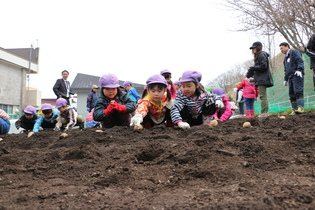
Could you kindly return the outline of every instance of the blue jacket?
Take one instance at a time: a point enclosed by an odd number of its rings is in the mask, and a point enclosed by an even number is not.
[[[301,52],[297,50],[293,49],[290,49],[287,56],[284,59],[284,73],[285,71],[284,81],[287,81],[295,75],[293,74],[297,71],[301,71],[304,76],[304,63]]]
[[[140,98],[140,97],[136,89],[135,88],[131,88],[128,92],[128,96],[134,101],[137,102]]]
[[[92,91],[88,94],[87,98],[87,102],[86,106],[88,109],[89,107],[91,111],[93,108],[94,108],[97,101],[99,97],[99,94],[93,91]]]
[[[0,117],[0,135],[3,135],[8,133],[10,129],[10,121],[7,119]]]
[[[43,122],[50,123],[55,125],[57,121],[58,113],[59,113],[58,109],[54,109],[51,117],[50,118],[46,118],[42,112],[42,110],[38,111],[39,117],[36,121],[33,128],[33,132],[39,132],[39,128],[40,128]]]

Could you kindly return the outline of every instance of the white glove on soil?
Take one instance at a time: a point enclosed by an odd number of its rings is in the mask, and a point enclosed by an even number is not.
[[[26,131],[27,130],[21,127],[17,130],[21,133],[22,133]]]
[[[60,127],[56,126],[53,130],[56,131],[60,131]]]
[[[34,133],[35,132],[30,132],[29,131],[28,138],[32,136]]]
[[[284,81],[283,84],[285,86],[287,86],[287,81]]]
[[[130,126],[140,126],[140,125],[143,121],[142,115],[141,114],[137,114],[131,118]]]
[[[302,72],[300,71],[295,71],[294,75],[298,76],[302,78]]]
[[[224,108],[224,105],[222,101],[218,100],[217,99],[215,103],[217,109],[218,108]]]
[[[171,101],[166,102],[165,106],[169,109],[171,109],[171,108],[174,104],[174,100],[169,100]]]
[[[179,121],[178,126],[183,129],[187,129],[191,127],[190,126],[188,123],[184,122],[180,122]]]

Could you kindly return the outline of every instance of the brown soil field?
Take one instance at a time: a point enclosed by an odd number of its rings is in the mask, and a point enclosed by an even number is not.
[[[218,127],[196,126],[187,130],[158,126],[150,129],[138,130],[128,127],[115,127],[111,129],[104,129],[101,134],[93,128],[80,130],[76,129],[70,130],[67,138],[60,138],[61,132],[49,130],[39,132],[28,138],[26,134],[9,134],[0,136],[4,140],[0,141],[0,209],[140,209],[302,209],[315,209],[315,112],[310,112],[299,115],[287,116],[284,120],[275,115],[261,119],[256,117],[251,119],[240,118],[218,123]],[[247,120],[253,126],[247,129],[242,126]]]

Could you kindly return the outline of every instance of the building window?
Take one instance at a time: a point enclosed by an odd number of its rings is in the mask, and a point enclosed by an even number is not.
[[[4,110],[6,113],[10,115],[11,114],[13,114],[13,106],[11,105],[0,104],[0,109]]]

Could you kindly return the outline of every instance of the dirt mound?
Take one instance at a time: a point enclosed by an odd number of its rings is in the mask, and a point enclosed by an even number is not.
[[[188,130],[182,130],[178,128],[167,128],[160,126],[139,131],[124,127],[105,129],[103,133],[94,132],[97,129],[70,130],[68,138],[59,138],[60,132],[50,131],[42,131],[28,138],[26,134],[13,134],[0,136],[3,140],[0,144],[0,209],[289,209],[314,209],[315,161],[315,113],[306,113],[298,116],[287,116],[285,120],[273,115],[263,119],[235,119],[219,123],[218,127],[196,126]],[[242,126],[247,120],[253,126],[247,129]]]

